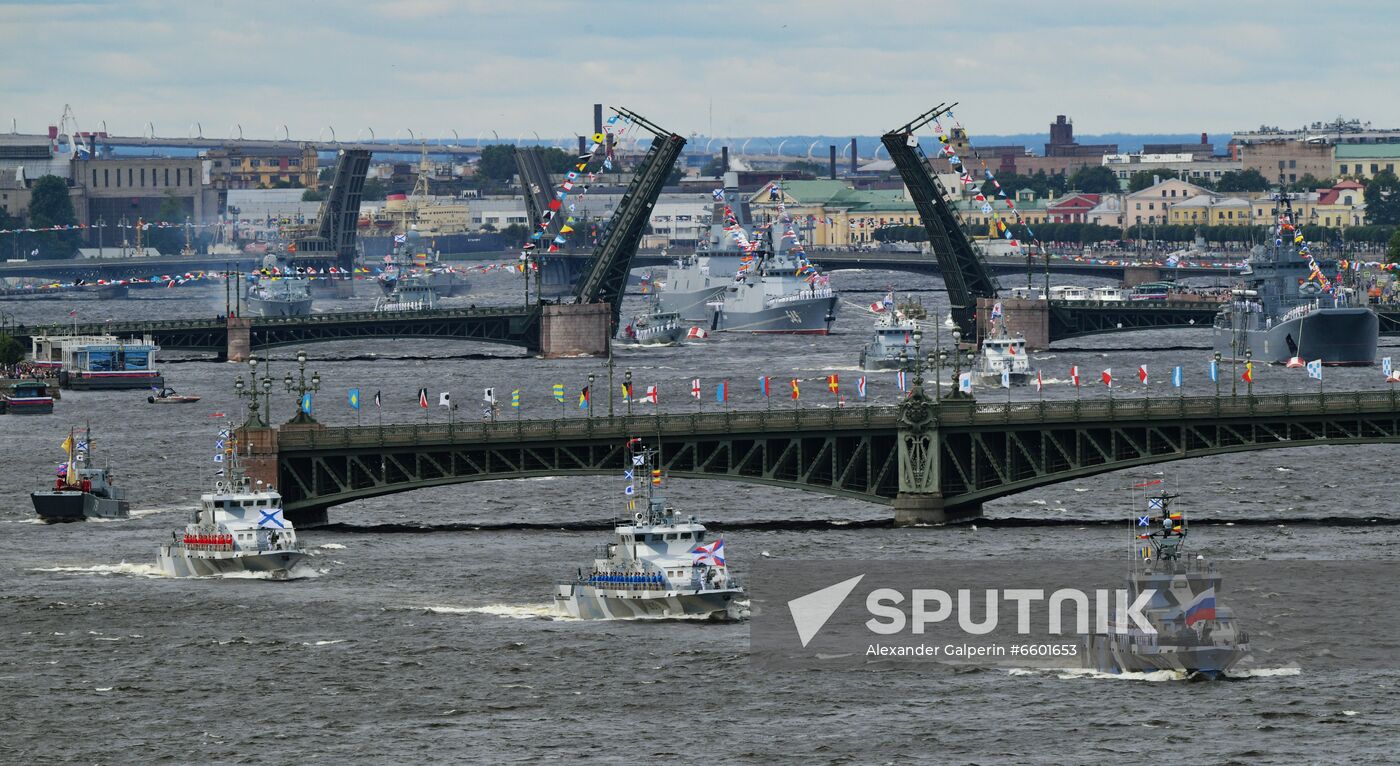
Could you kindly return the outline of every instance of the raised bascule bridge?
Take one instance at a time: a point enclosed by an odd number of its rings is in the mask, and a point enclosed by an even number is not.
[[[1400,398],[1394,390],[1300,395],[1141,398],[1028,403],[989,403],[956,394],[929,397],[918,379],[910,396],[896,406],[719,412],[365,427],[325,427],[305,416],[275,429],[252,417],[239,433],[249,471],[281,492],[288,514],[298,525],[327,523],[331,507],[357,500],[423,488],[476,481],[617,474],[627,463],[626,440],[641,435],[657,450],[659,463],[672,477],[714,479],[788,487],[889,505],[898,525],[936,525],[978,518],[986,501],[1045,485],[1133,467],[1240,451],[1322,445],[1356,445],[1400,442]]]
[[[545,356],[605,354],[619,318],[629,270],[659,193],[687,140],[626,109],[614,109],[654,135],[649,149],[634,171],[633,178],[614,211],[607,231],[593,250],[589,266],[568,298],[550,304],[539,300],[515,307],[464,308],[400,313],[351,312],[275,318],[229,316],[223,319],[145,321],[76,325],[76,332],[131,337],[149,336],[164,349],[211,352],[232,360],[245,360],[255,349],[359,338],[423,338],[464,340],[512,345]],[[296,264],[353,266],[355,227],[369,156],[365,150],[341,151],[316,235],[297,241]],[[74,324],[47,328],[20,328],[15,334],[22,336],[49,330],[56,332],[74,331]]]
[[[951,110],[957,104],[940,104],[904,125],[883,135],[881,140],[900,173],[927,232],[950,298],[952,318],[964,338],[971,339],[985,335],[992,304],[1001,302],[1008,329],[1024,336],[1031,348],[1043,348],[1058,340],[1096,333],[1181,326],[1209,326],[1220,304],[1159,301],[1105,302],[1041,300],[1001,298],[1001,288],[991,266],[965,234],[958,213],[947,201],[949,194],[938,179],[918,141],[917,131]]]

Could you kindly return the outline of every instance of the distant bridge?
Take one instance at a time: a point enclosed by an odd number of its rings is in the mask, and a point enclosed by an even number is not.
[[[720,479],[795,488],[893,505],[897,524],[942,523],[977,517],[986,501],[1049,484],[1127,468],[1231,452],[1301,446],[1400,443],[1400,399],[1395,391],[1240,397],[1174,397],[1042,403],[994,404],[950,397],[936,403],[917,390],[899,406],[812,410],[754,411],[371,427],[327,428],[314,424],[245,428],[242,439],[257,477],[279,488],[289,514],[299,523],[326,522],[326,509],[342,503],[427,487],[475,481],[548,476],[617,475],[627,461],[623,442],[636,435],[658,450],[660,463],[672,477]]]

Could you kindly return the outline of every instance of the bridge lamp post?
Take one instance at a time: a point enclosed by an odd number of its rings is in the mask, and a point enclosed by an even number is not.
[[[627,413],[629,420],[632,415],[632,402],[635,397],[635,393],[632,388],[632,372],[629,368],[624,374],[625,384],[628,392],[627,401]]]
[[[951,332],[953,344],[953,357],[955,369],[953,395],[960,395],[961,391],[961,372],[962,352],[960,346],[961,334],[960,330],[955,327]]]
[[[591,421],[593,408],[592,403],[592,398],[594,393],[594,382],[596,377],[594,373],[589,373],[587,377],[588,385],[589,398],[587,402],[589,406],[587,408],[587,416]]]
[[[941,375],[942,369],[947,358],[947,351],[939,347],[937,351],[930,353],[930,366],[935,368],[935,376],[936,398],[940,402],[942,398],[941,389]]]
[[[915,346],[914,351],[914,374],[913,387],[922,389],[923,382],[922,373],[924,366],[921,351],[921,343],[923,334],[921,329],[916,328],[913,334],[913,338]]]
[[[1253,381],[1252,367],[1251,365],[1252,349],[1248,347],[1245,350],[1245,359],[1246,369],[1250,374],[1246,381],[1247,385],[1247,395],[1252,407],[1253,401],[1252,389]]]
[[[266,424],[259,415],[258,395],[256,371],[257,359],[252,357],[248,360],[249,368],[247,384],[241,377],[235,379],[233,386],[236,394],[239,398],[248,400],[247,409],[248,415],[244,424],[244,428],[265,428]]]
[[[1214,353],[1215,373],[1215,379],[1216,397],[1219,398],[1221,393],[1220,388],[1219,373],[1220,363],[1222,360],[1222,353],[1218,351]]]
[[[297,394],[297,414],[291,422],[314,422],[314,418],[303,409],[303,402],[307,394],[317,392],[321,381],[318,373],[314,371],[309,384],[306,378],[305,371],[307,356],[304,350],[299,350],[296,357],[298,364],[298,378],[294,379],[291,373],[287,373],[283,380],[286,391]]]

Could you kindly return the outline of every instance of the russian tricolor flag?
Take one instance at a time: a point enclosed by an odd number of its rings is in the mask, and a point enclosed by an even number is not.
[[[1213,586],[1196,595],[1186,606],[1184,610],[1186,624],[1191,627],[1197,622],[1216,619],[1216,602]]]

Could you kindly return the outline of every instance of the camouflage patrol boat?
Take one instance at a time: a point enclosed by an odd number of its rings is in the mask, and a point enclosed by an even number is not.
[[[1109,633],[1082,636],[1084,667],[1112,673],[1169,671],[1182,672],[1193,678],[1217,679],[1249,653],[1249,639],[1229,607],[1216,604],[1222,578],[1213,564],[1198,556],[1194,559],[1185,555],[1184,545],[1188,530],[1184,515],[1171,507],[1177,495],[1163,491],[1147,498],[1148,514],[1137,517],[1134,545],[1134,564],[1127,578],[1127,603],[1134,603],[1143,592],[1154,592],[1146,606],[1139,611],[1155,631],[1150,633],[1121,613],[1109,620]],[[1159,515],[1154,525],[1153,513]]]
[[[692,516],[685,517],[665,502],[658,490],[662,482],[662,471],[652,468],[653,451],[642,448],[636,438],[627,445],[633,453],[625,491],[630,519],[615,526],[616,541],[600,545],[590,570],[579,569],[575,578],[557,582],[554,595],[555,607],[573,617],[587,619],[676,618],[722,618],[744,594],[741,583],[727,569],[722,538],[706,543],[707,529]]]
[[[172,542],[159,546],[157,566],[165,575],[175,577],[197,577],[247,573],[264,573],[275,579],[289,579],[305,562],[307,554],[298,542],[292,524],[283,515],[280,493],[270,486],[254,486],[239,466],[234,434],[226,430],[219,435],[224,446],[222,456],[227,478],[218,478],[212,492],[201,495],[200,504],[185,527],[172,533]]]

